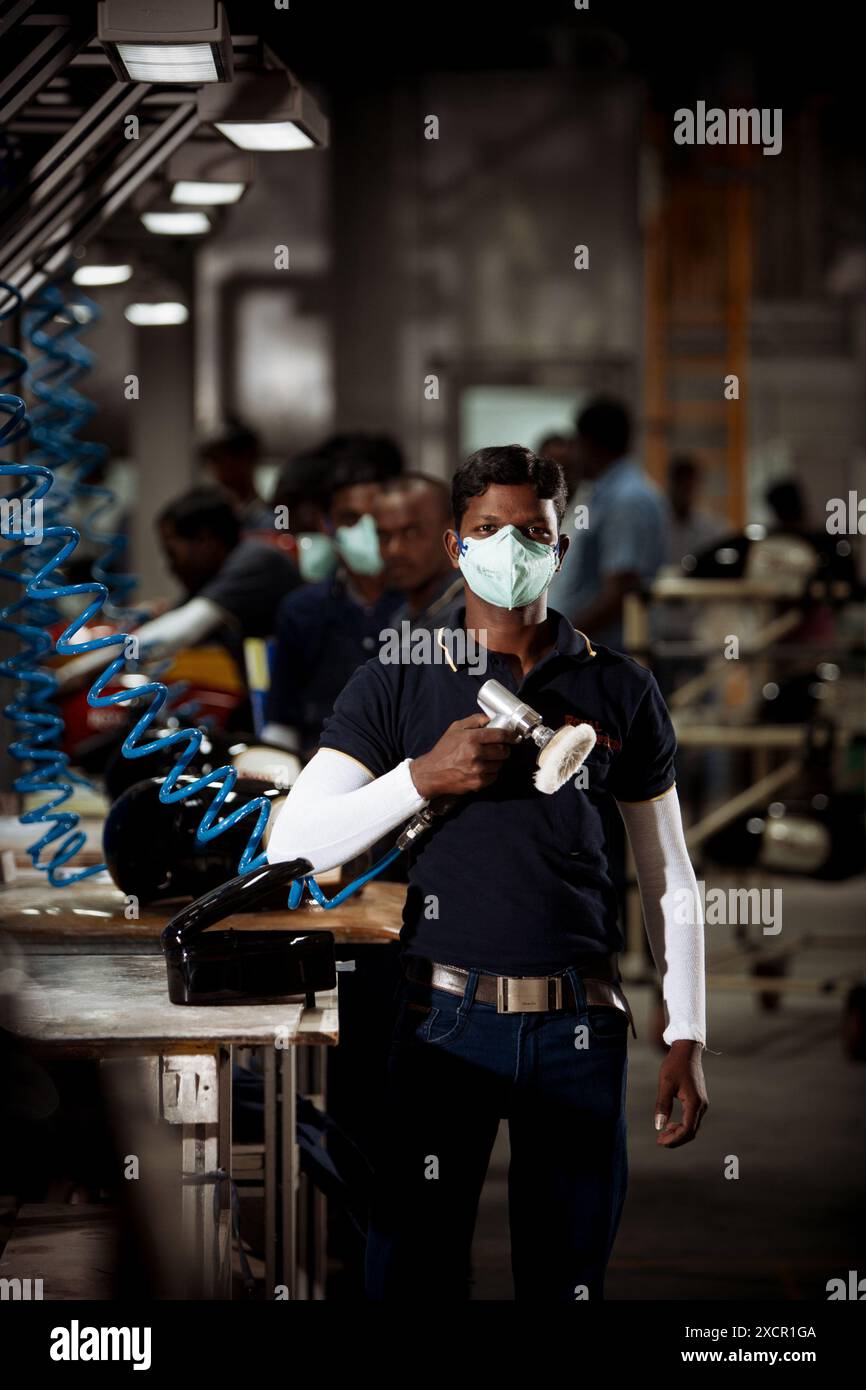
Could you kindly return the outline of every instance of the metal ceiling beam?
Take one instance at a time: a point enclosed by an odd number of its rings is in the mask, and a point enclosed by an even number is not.
[[[131,151],[120,158],[104,180],[92,178],[64,207],[57,209],[35,252],[30,244],[18,252],[15,265],[7,271],[0,269],[0,276],[18,287],[24,299],[28,299],[62,267],[74,246],[111,218],[178,147],[193,135],[199,123],[196,105],[191,103],[184,107],[178,107],[154,130]]]
[[[110,148],[112,138],[116,139],[123,118],[138,105],[149,90],[149,84],[113,83],[35,165],[0,205],[0,226],[3,230],[2,265],[8,266],[23,245],[41,245],[40,235],[58,208],[62,208],[75,189],[74,174],[103,144]]]
[[[6,33],[24,18],[33,6],[36,0],[18,0],[18,4],[14,2],[0,19],[0,36]]]
[[[66,67],[93,37],[94,25],[89,18],[85,26],[81,22],[55,22],[49,30],[0,82],[0,125],[5,125],[41,90],[62,70]],[[16,16],[19,30],[42,27],[29,25],[25,10]],[[14,9],[6,18],[11,21],[15,13]],[[51,18],[60,21],[61,16]]]

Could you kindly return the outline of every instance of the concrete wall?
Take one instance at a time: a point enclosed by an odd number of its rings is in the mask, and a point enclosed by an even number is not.
[[[629,80],[581,85],[571,73],[442,75],[390,93],[372,94],[354,120],[351,103],[335,112],[335,342],[338,416],[345,427],[392,429],[402,440],[413,465],[445,475],[457,464],[459,397],[472,384],[510,384],[579,391],[587,385],[625,390],[636,404],[639,372],[641,251],[637,206],[637,159],[642,90]],[[589,246],[589,270],[574,269],[574,246]],[[428,399],[424,379],[438,376],[439,399]],[[425,139],[425,120],[438,118],[438,139]]]

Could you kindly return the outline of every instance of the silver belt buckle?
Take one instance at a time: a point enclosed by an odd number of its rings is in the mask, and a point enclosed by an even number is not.
[[[554,1005],[549,1004],[549,977],[507,977],[497,976],[497,1013],[532,1012],[546,1012],[551,1008],[562,1008],[562,978],[554,977]]]

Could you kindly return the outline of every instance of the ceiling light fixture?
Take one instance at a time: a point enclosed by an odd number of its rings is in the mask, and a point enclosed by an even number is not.
[[[171,193],[171,201],[175,203],[200,207],[230,204],[236,203],[243,195],[246,185],[242,182],[228,182],[185,180],[180,180],[174,184]]]
[[[313,98],[286,69],[272,69],[259,74],[243,73],[232,82],[218,87],[203,88],[198,94],[198,110],[201,121],[212,125],[242,150],[263,152],[289,151],[328,146],[330,124]]]
[[[162,235],[200,235],[210,230],[211,223],[205,213],[200,211],[160,211],[146,211],[141,214],[141,222],[149,232]]]
[[[173,326],[185,323],[189,317],[187,308],[183,303],[172,301],[161,302],[132,302],[124,310],[124,317],[134,326]]]
[[[134,272],[130,264],[91,264],[77,267],[72,277],[74,284],[86,287],[105,286],[123,283],[129,280]]]
[[[224,6],[216,0],[172,0],[171,5],[149,5],[140,0],[99,0],[97,35],[120,81],[171,84],[227,83],[231,81],[233,70],[231,37]]]

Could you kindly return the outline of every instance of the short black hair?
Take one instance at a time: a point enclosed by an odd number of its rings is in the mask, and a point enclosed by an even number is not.
[[[564,471],[558,462],[539,457],[526,447],[514,444],[483,448],[475,452],[459,467],[452,480],[452,509],[455,525],[459,528],[470,499],[483,494],[491,484],[512,485],[531,484],[538,498],[553,501],[558,523],[562,521],[567,506],[568,492]]]
[[[404,469],[403,454],[398,444],[390,436],[356,432],[333,435],[324,441],[319,451],[327,461],[330,469],[330,495],[343,488],[365,483],[377,483],[400,475]]]
[[[308,501],[326,509],[333,471],[330,459],[322,448],[318,447],[296,454],[282,466],[274,486],[272,500],[273,504],[283,504],[292,507],[303,501]]]
[[[806,503],[800,483],[796,478],[791,477],[778,481],[766,489],[765,500],[781,523],[802,523],[806,516]]]
[[[547,449],[552,445],[560,445],[570,443],[568,436],[558,432],[554,432],[543,437],[536,448],[536,452],[539,457],[545,457]]]
[[[260,436],[249,426],[236,417],[231,416],[222,430],[205,441],[199,448],[199,457],[206,460],[222,454],[226,454],[241,457],[252,455],[258,455],[261,451]]]
[[[158,524],[168,523],[183,539],[192,539],[204,534],[210,534],[221,540],[232,550],[240,540],[240,522],[231,500],[222,489],[214,487],[197,487],[181,495],[168,504],[158,515]]]
[[[680,454],[671,458],[668,470],[668,475],[671,480],[684,476],[697,476],[700,472],[700,467],[696,458],[690,455]]]
[[[386,479],[382,484],[381,491],[382,495],[406,494],[420,487],[425,487],[433,491],[441,505],[444,516],[451,516],[451,492],[448,484],[434,476],[418,471],[409,471],[394,478]]]
[[[628,448],[631,436],[631,422],[628,410],[621,402],[611,397],[599,396],[590,401],[576,416],[576,432],[614,457],[624,454]]]

